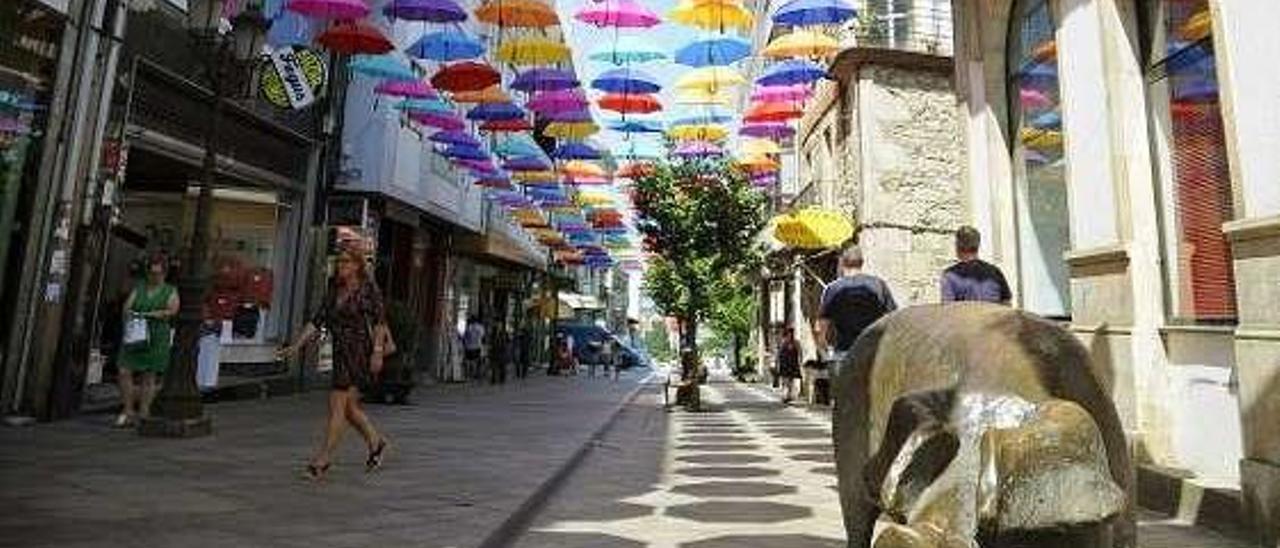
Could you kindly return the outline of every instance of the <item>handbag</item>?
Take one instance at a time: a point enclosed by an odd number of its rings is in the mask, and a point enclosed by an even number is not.
[[[137,314],[131,314],[125,325],[122,341],[123,346],[129,348],[145,346],[149,343],[149,331],[147,319]]]

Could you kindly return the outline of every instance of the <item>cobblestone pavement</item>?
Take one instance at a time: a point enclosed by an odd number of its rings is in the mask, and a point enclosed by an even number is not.
[[[636,389],[638,381],[540,376],[502,386],[440,386],[417,394],[418,406],[368,408],[373,418],[394,443],[385,468],[376,474],[363,473],[364,447],[350,431],[328,480],[317,485],[298,478],[317,437],[323,414],[325,393],[210,406],[216,431],[213,437],[188,440],[142,439],[132,432],[107,429],[108,417],[101,415],[21,429],[0,427],[0,546],[125,548],[206,547],[381,547],[388,546],[473,547],[495,531],[615,414],[620,403]]]
[[[670,548],[838,548],[844,545],[832,455],[829,413],[824,410],[781,406],[768,388],[714,383],[703,392],[715,411],[695,414],[663,411],[661,388],[649,387],[625,409],[617,422],[566,484],[555,494],[515,545],[519,548]],[[1140,527],[1140,548],[1248,548],[1245,543],[1144,513]]]

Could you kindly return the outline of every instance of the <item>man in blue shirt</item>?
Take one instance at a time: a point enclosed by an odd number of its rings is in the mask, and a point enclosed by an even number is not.
[[[971,226],[963,226],[956,231],[955,244],[958,262],[944,270],[941,279],[941,294],[943,302],[980,301],[1009,305],[1012,296],[1010,288],[1001,270],[996,266],[978,258],[981,237],[979,232]]]
[[[846,249],[840,260],[842,277],[826,287],[822,296],[816,335],[818,344],[831,344],[833,352],[832,359],[838,364],[843,355],[849,351],[860,334],[873,323],[897,307],[889,288],[881,278],[861,272],[864,262],[861,250],[856,244]]]

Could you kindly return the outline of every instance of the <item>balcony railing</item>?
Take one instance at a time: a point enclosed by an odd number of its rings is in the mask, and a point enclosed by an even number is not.
[[[846,47],[880,48],[951,57],[953,49],[952,14],[949,0],[859,0],[858,17],[847,24],[840,32],[840,39]]]

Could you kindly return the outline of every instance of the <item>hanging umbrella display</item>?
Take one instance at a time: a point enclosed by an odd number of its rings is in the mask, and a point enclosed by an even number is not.
[[[631,0],[604,0],[590,4],[575,15],[575,19],[598,27],[633,28],[650,28],[662,22],[659,16],[643,6]]]
[[[638,120],[626,119],[610,122],[607,126],[608,129],[624,133],[661,133],[663,130],[661,123],[653,120]]]
[[[841,245],[853,236],[854,228],[848,217],[838,212],[816,208],[807,208],[797,212],[781,215],[774,219],[774,237],[788,246],[806,249],[824,249],[833,248]]]
[[[838,42],[833,38],[825,34],[810,30],[797,30],[797,31],[781,36],[769,43],[761,52],[763,56],[776,59],[794,57],[827,57],[839,51],[840,47]]]
[[[570,58],[570,51],[567,45],[560,41],[536,36],[520,37],[505,40],[499,47],[495,53],[497,60],[519,66],[559,63]]]
[[[768,102],[753,104],[743,116],[743,121],[747,123],[766,122],[782,122],[802,117],[803,112],[798,104],[793,102]]]
[[[513,187],[510,177],[502,174],[490,174],[477,178],[474,184],[485,188],[498,189],[512,189]]]
[[[434,89],[422,80],[389,80],[381,83],[374,90],[377,94],[395,97],[422,99],[438,99],[439,95]]]
[[[747,83],[738,71],[732,68],[716,66],[707,66],[687,72],[676,81],[675,86],[682,90],[694,89],[699,90],[705,90],[713,93],[719,90],[730,88]]]
[[[502,27],[540,28],[558,25],[559,19],[554,9],[549,5],[539,0],[490,0],[475,10],[475,16],[480,21]]]
[[[416,58],[442,62],[448,62],[479,57],[484,53],[485,47],[479,40],[457,27],[424,34],[407,49],[406,53]]]
[[[683,0],[667,14],[671,20],[683,24],[709,30],[716,30],[722,32],[726,29],[733,28],[744,30],[750,30],[754,24],[754,16],[738,0]]]
[[[538,158],[545,158],[545,153],[527,134],[518,134],[509,137],[498,143],[494,148],[495,152],[504,157],[512,158],[522,156],[530,156]]]
[[[857,16],[856,9],[845,0],[792,0],[780,6],[774,13],[772,19],[775,24],[791,26],[833,25],[843,23]]]
[[[764,86],[755,88],[749,98],[753,101],[761,102],[772,101],[804,101],[808,99],[812,96],[812,91],[808,85],[804,84],[798,84],[794,85]]]
[[[555,122],[548,124],[543,131],[544,135],[558,139],[583,139],[599,132],[599,128],[594,122],[588,121],[583,122]]]
[[[614,155],[624,159],[652,159],[661,157],[665,155],[665,151],[663,147],[656,142],[646,141],[631,141],[630,145]]]
[[[464,121],[453,114],[446,114],[430,112],[411,112],[408,117],[413,121],[426,126],[446,131],[463,129],[466,125]]]
[[[538,113],[549,113],[581,110],[588,107],[589,103],[584,93],[577,89],[540,92],[534,95],[525,105],[528,109]]]
[[[440,23],[461,22],[467,20],[468,16],[467,12],[453,0],[393,0],[383,8],[383,13],[389,18],[394,19]]]
[[[353,72],[371,77],[397,81],[413,81],[418,79],[418,75],[408,66],[387,55],[357,55],[349,62],[348,66]]]
[[[561,167],[560,171],[565,175],[572,178],[603,178],[607,177],[605,170],[597,164],[579,160],[574,160],[565,163],[565,165]]]
[[[330,27],[316,38],[316,43],[335,53],[352,55],[361,54],[382,54],[387,53],[395,49],[392,43],[379,29],[361,21],[345,21]]]
[[[512,173],[513,179],[517,180],[526,185],[536,185],[559,184],[560,176],[557,172],[549,170],[543,170],[541,171],[516,171]]]
[[[521,118],[519,119],[495,120],[486,121],[480,125],[479,130],[489,132],[515,132],[528,131],[533,129],[533,125],[526,119]]]
[[[674,59],[677,63],[692,67],[725,66],[735,63],[751,55],[753,49],[749,41],[736,37],[723,35],[712,38],[695,41],[675,51]]]
[[[671,154],[681,157],[703,157],[723,154],[723,150],[717,145],[711,142],[705,141],[688,141],[679,144]]]
[[[317,19],[352,20],[364,18],[371,10],[364,0],[290,0],[286,5],[286,9],[304,16]]]
[[[398,103],[393,107],[397,110],[413,113],[430,113],[450,115],[454,114],[453,108],[445,102],[438,99],[406,99]]]
[[[514,78],[509,86],[512,89],[529,93],[540,91],[554,91],[571,89],[579,86],[580,84],[575,74],[571,71],[560,69],[536,68],[521,72]]]
[[[779,169],[780,165],[778,161],[764,155],[754,154],[748,154],[738,160],[737,164],[743,168],[753,172],[760,172],[775,171]]]
[[[601,155],[600,151],[584,143],[576,142],[565,142],[558,145],[552,154],[552,157],[564,160],[593,160],[600,159]]]
[[[623,65],[645,63],[665,59],[667,56],[665,52],[653,46],[650,40],[643,39],[633,36],[622,36],[608,44],[596,49],[589,54],[588,59],[595,61]]]
[[[610,206],[615,204],[615,200],[613,196],[605,193],[595,192],[579,192],[573,199],[578,205],[586,207],[597,207]],[[600,226],[593,222],[593,228]]]
[[[711,106],[715,105],[724,106],[728,106],[734,102],[733,96],[725,90],[698,89],[681,89],[676,92],[676,101],[678,104]]]
[[[826,76],[827,70],[821,65],[809,60],[790,59],[770,66],[761,77],[756,80],[757,84],[768,86],[783,85],[810,84]]]
[[[795,129],[790,126],[786,123],[776,122],[761,123],[745,124],[739,129],[739,134],[752,137],[776,139],[785,139],[795,135]]]
[[[537,156],[523,156],[510,159],[503,163],[502,168],[513,172],[523,172],[546,171],[552,169],[552,165],[548,162]]]
[[[597,103],[600,108],[624,114],[648,114],[662,110],[662,106],[652,94],[607,94],[599,99]]]
[[[673,139],[680,140],[695,140],[714,141],[722,139],[728,136],[728,130],[722,126],[711,124],[686,124],[672,126],[668,131],[668,136]]]
[[[487,64],[471,61],[464,61],[442,67],[431,79],[431,83],[438,89],[454,92],[469,91],[478,91],[500,82],[500,74]]]
[[[433,142],[447,145],[470,146],[468,147],[478,148],[482,146],[481,141],[474,136],[463,131],[444,131],[433,134],[427,138]]]
[[[610,69],[597,77],[590,83],[593,89],[610,93],[655,93],[661,90],[661,86],[654,77],[640,70],[628,67]]]
[[[753,138],[742,141],[740,148],[741,152],[745,155],[752,156],[761,156],[779,154],[781,153],[781,149],[775,141],[764,139]]]
[[[489,159],[489,155],[484,151],[477,147],[471,147],[455,145],[450,145],[438,153],[444,156],[461,160],[474,160],[481,161]]]
[[[716,124],[723,124],[735,120],[736,116],[725,109],[709,108],[696,113],[682,117],[671,122],[669,126]]]
[[[553,122],[578,123],[585,123],[593,121],[593,117],[589,110],[583,109],[573,110],[559,111],[547,113],[542,116],[546,120]]]
[[[467,112],[466,116],[467,120],[480,121],[511,120],[516,120],[523,119],[526,115],[525,111],[513,103],[487,103],[478,105]]]
[[[513,102],[511,96],[504,91],[499,85],[493,85],[481,90],[456,92],[452,96],[453,101],[457,103],[474,104],[507,103]]]

